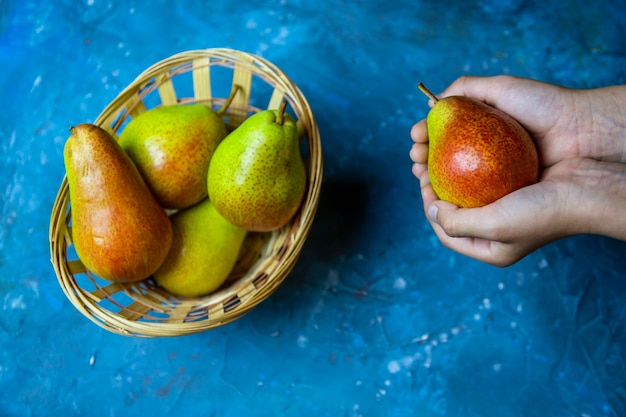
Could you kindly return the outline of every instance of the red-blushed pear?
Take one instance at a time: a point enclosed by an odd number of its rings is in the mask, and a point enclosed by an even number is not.
[[[207,172],[213,154],[218,145],[227,136],[227,129],[222,117],[238,90],[236,85],[224,105],[217,111],[204,104],[170,105],[152,108],[132,119],[120,134],[119,143],[135,164],[159,203],[165,208],[178,209],[188,207],[202,200],[207,194]]]
[[[517,121],[502,111],[470,97],[460,96],[451,96],[439,99],[421,83],[417,86],[434,104],[427,116],[427,128],[429,141],[428,160],[428,170],[430,181],[435,192],[440,199],[465,208],[479,207],[489,204],[518,189],[536,183],[538,178],[538,156],[536,147],[529,134]]]
[[[71,133],[64,147],[64,158],[71,203],[72,239],[78,256],[86,268],[102,278],[116,282],[132,282],[147,278],[161,265],[169,250],[172,239],[172,227],[168,216],[154,198],[131,160],[108,132],[96,125],[81,124],[70,129]]]

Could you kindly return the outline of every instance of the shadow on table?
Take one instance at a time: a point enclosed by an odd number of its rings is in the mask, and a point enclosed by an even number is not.
[[[325,182],[322,188],[316,216],[309,235],[305,244],[300,262],[306,263],[315,260],[326,262],[332,262],[335,257],[342,253],[352,252],[351,248],[358,244],[361,239],[367,225],[364,224],[368,202],[368,183],[362,179],[336,181]]]

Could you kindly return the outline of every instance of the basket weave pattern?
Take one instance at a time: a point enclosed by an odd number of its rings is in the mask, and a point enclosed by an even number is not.
[[[215,292],[206,296],[190,299],[173,296],[157,285],[152,278],[136,283],[113,283],[97,277],[86,269],[72,248],[71,227],[71,207],[67,178],[63,179],[52,212],[49,232],[51,260],[61,287],[69,300],[81,313],[103,328],[122,335],[141,337],[176,336],[200,332],[226,324],[244,315],[265,299],[278,288],[295,265],[312,223],[318,203],[322,177],[322,157],[319,133],[312,111],[300,90],[279,68],[261,57],[235,50],[214,48],[180,53],[155,64],[143,72],[106,107],[94,122],[116,137],[128,120],[157,105],[182,105],[192,103],[202,103],[215,109],[223,105],[233,85],[241,87],[223,117],[229,129],[234,129],[251,114],[264,109],[277,109],[283,100],[288,102],[288,110],[296,120],[302,140],[306,142],[304,156],[307,173],[307,189],[300,209],[288,224],[277,230],[266,233],[248,233],[236,265],[225,284]],[[214,97],[218,77],[226,73],[232,84],[224,87],[225,95]],[[265,105],[252,105],[252,98]]]

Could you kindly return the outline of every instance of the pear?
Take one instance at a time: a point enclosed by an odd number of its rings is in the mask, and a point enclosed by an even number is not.
[[[78,256],[87,269],[101,277],[114,282],[129,282],[141,280],[151,275],[161,264],[169,251],[172,239],[172,227],[167,214],[154,198],[131,160],[108,132],[97,126],[89,124],[81,124],[70,129],[71,134],[64,147],[64,159],[71,203],[72,239]]]
[[[155,272],[154,277],[157,282],[172,294],[187,297],[196,297],[208,294],[216,290],[226,280],[233,268],[246,235],[246,230],[233,225],[224,219],[216,210],[208,198],[193,206],[179,211],[171,216],[172,225],[174,233],[172,245],[168,255],[159,269]]]
[[[279,228],[288,222],[298,210],[304,195],[306,184],[306,173],[299,147],[299,139],[297,125],[293,118],[285,112],[286,101],[278,110],[264,110],[249,117],[223,140],[215,151],[208,173],[208,194],[219,212],[230,222],[249,231],[265,232]]]
[[[178,209],[191,206],[207,196],[207,173],[211,158],[217,146],[227,134],[226,126],[221,116],[226,110],[238,88],[236,86],[223,107],[216,112],[203,104],[172,105],[153,108],[132,119],[122,131],[119,138],[120,145],[135,163],[159,203],[165,208]]]
[[[452,96],[438,99],[420,82],[419,89],[431,99],[434,105],[427,115],[427,128],[429,140],[428,159],[428,169],[430,181],[437,196],[460,207],[479,207],[489,204],[518,189],[537,182],[538,174],[538,157],[537,150],[529,134],[519,123],[506,113],[475,99],[463,96]]]

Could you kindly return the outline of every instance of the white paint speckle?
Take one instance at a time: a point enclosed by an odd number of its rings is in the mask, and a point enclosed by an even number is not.
[[[394,281],[393,285],[393,289],[399,290],[403,290],[406,288],[407,284],[405,279],[401,277],[399,277]]]
[[[40,85],[42,80],[42,76],[40,75],[38,75],[35,79],[32,86],[31,91],[31,92]]]
[[[289,31],[288,28],[283,26],[284,27],[280,27],[278,35],[272,40],[273,45],[274,44],[280,44],[282,45],[286,43],[287,42],[285,42],[289,35]]]
[[[4,308],[5,310],[9,309],[14,310],[24,310],[26,309],[26,305],[24,302],[24,295],[20,294],[20,295],[14,298],[11,298],[11,294],[7,294],[5,297],[4,302]]]
[[[300,335],[297,340],[297,343],[300,348],[306,348],[308,342],[308,338],[302,335]]]
[[[398,373],[401,369],[400,365],[397,360],[393,360],[389,362],[387,368],[389,372],[393,374]]]
[[[546,258],[544,257],[539,261],[538,266],[540,269],[544,269],[548,267],[548,263]]]
[[[401,363],[403,367],[408,368],[413,364],[413,357],[409,356],[406,356],[401,359]]]
[[[427,333],[424,334],[417,338],[413,339],[413,342],[418,342],[422,343],[429,339],[430,335]]]

